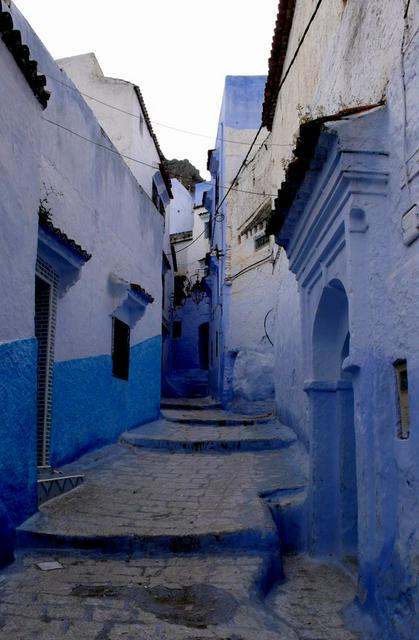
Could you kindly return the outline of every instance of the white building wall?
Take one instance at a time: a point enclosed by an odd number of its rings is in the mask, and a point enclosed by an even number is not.
[[[277,275],[275,271],[275,257],[279,250],[272,239],[257,249],[254,241],[265,234],[266,220],[255,221],[261,211],[271,212],[271,155],[270,136],[265,128],[260,134],[246,167],[241,171],[239,181],[227,196],[226,213],[226,270],[225,274],[226,298],[225,349],[226,353],[225,388],[232,388],[236,400],[263,400],[273,397],[273,347],[274,337],[272,329],[274,314]],[[226,143],[227,151],[226,170],[233,180],[239,166],[237,150],[243,140],[250,141],[255,137],[248,132],[227,128],[225,135],[230,142]]]
[[[184,187],[180,181],[174,178],[172,181],[172,185],[173,199],[170,204],[170,233],[173,234],[192,230],[194,225],[193,206],[193,199],[189,191]]]
[[[0,117],[0,217],[1,221],[0,240],[0,253],[2,264],[0,283],[0,342],[33,337],[34,332],[34,320],[33,316],[34,302],[33,274],[36,258],[40,176],[39,169],[39,156],[41,141],[40,125],[42,109],[8,49],[0,38],[0,74],[2,85]]]
[[[324,0],[299,52],[296,60],[279,94],[272,130],[272,182],[277,190],[284,178],[284,168],[290,159],[301,120],[334,113],[345,108],[377,102],[385,98],[389,81],[400,62],[401,43],[403,36],[405,3],[401,0],[376,0],[367,3],[363,2]],[[296,279],[289,271],[287,259],[283,257],[279,265],[278,280],[281,292],[276,313],[277,330],[276,354],[277,368],[283,362],[295,361],[298,351],[286,328],[291,317],[297,325],[302,325]],[[285,402],[294,386],[295,377],[302,371],[302,362],[298,362],[297,366],[289,368],[276,387],[277,404],[281,417],[282,407],[287,406],[285,418],[293,418],[291,424],[308,438],[306,420],[300,421],[300,415],[307,416],[308,406],[305,394],[297,394],[293,403],[294,410],[289,414],[290,402]],[[284,68],[287,69],[314,9],[311,3],[299,0],[296,6]],[[407,41],[414,35],[415,26],[412,10]],[[297,387],[302,388],[304,380],[301,376],[297,381]]]
[[[93,255],[79,272],[79,279],[68,289],[60,285],[57,316],[53,386],[51,444],[51,464],[57,466],[90,448],[113,441],[122,430],[156,418],[159,414],[161,362],[162,275],[162,256],[164,229],[164,219],[100,125],[91,109],[68,78],[64,84],[51,82],[52,95],[43,117],[41,131],[40,180],[48,191],[48,207],[51,211],[52,223]],[[131,282],[141,285],[154,299],[131,329],[130,372],[128,382],[112,375],[112,318],[127,298],[127,288]],[[13,14],[22,33],[22,40],[28,43],[33,56],[48,79],[62,76],[56,63],[14,6]],[[41,185],[38,198],[44,196],[44,189]]]
[[[148,127],[137,96],[133,84],[128,81],[105,77],[93,52],[59,60],[57,64],[66,74],[58,72],[58,79],[62,82],[67,82],[66,75],[72,80],[78,89],[82,92],[87,103],[95,114],[99,122],[127,163],[141,186],[150,197],[152,196],[152,178],[159,167],[160,159]],[[52,86],[56,88],[57,83],[52,80]],[[115,109],[110,107],[105,105],[112,105]],[[92,96],[96,101],[87,96]]]

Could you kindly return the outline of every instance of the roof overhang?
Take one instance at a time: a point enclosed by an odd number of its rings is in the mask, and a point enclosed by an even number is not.
[[[344,110],[335,114],[317,119],[301,125],[296,146],[293,152],[294,158],[287,167],[284,180],[275,199],[275,208],[269,219],[266,232],[275,235],[277,243],[285,248],[293,241],[294,231],[308,203],[312,202],[321,171],[328,158],[333,146],[337,158],[346,158],[341,167],[342,179],[364,181],[387,181],[380,168],[376,168],[376,176],[372,168],[375,158],[380,158],[388,155],[386,151],[375,147],[385,117],[384,102]],[[371,167],[371,171],[362,164],[369,161]],[[335,123],[335,127],[330,126]]]
[[[267,127],[271,132],[274,117],[285,60],[288,48],[290,34],[293,22],[296,0],[280,0],[278,10],[271,51],[269,62],[269,68],[265,91],[262,113],[262,125]]]
[[[4,9],[5,3],[0,0],[0,34],[3,41],[15,60],[15,61],[25,78],[33,93],[41,105],[44,110],[46,108],[50,95],[46,88],[46,79],[45,75],[37,74],[38,63],[34,60],[30,58],[30,51],[28,46],[22,43],[21,32],[14,28],[14,24],[12,16],[10,12]]]

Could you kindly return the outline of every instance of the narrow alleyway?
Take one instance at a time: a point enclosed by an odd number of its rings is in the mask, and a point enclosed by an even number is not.
[[[218,406],[201,400],[167,402],[160,420],[124,434],[119,443],[89,454],[61,471],[67,474],[84,472],[87,482],[72,492],[48,502],[19,528],[17,561],[5,572],[0,584],[0,638],[17,640],[70,638],[77,640],[115,640],[120,638],[142,640],[212,640],[355,640],[356,636],[345,628],[342,611],[354,597],[355,585],[352,578],[333,565],[319,565],[303,556],[281,557],[279,550],[283,544],[270,508],[303,496],[307,477],[305,457],[292,431],[274,421],[271,415],[244,416],[224,413]],[[41,570],[39,562],[59,562],[49,570]]]

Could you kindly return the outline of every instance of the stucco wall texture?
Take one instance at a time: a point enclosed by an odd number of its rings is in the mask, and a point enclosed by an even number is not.
[[[213,217],[216,209],[215,191],[218,185],[218,201],[221,205],[213,223],[214,231],[211,246],[220,248],[223,254],[212,272],[212,288],[210,337],[212,346],[218,344],[218,350],[213,348],[212,365],[210,369],[210,387],[213,393],[226,404],[231,402],[234,396],[233,385],[235,360],[237,355],[237,340],[240,335],[241,349],[266,349],[265,345],[257,344],[257,339],[250,327],[254,326],[257,333],[269,306],[269,301],[274,289],[275,279],[270,277],[271,270],[266,264],[253,275],[253,285],[257,281],[260,286],[258,293],[259,305],[246,304],[245,299],[249,294],[237,279],[231,279],[245,266],[250,266],[261,258],[270,254],[270,246],[255,251],[253,241],[247,243],[243,237],[243,244],[239,246],[237,238],[241,223],[254,212],[254,208],[269,198],[244,196],[240,192],[232,190],[222,203],[224,197],[260,127],[265,76],[226,76],[224,91],[211,170],[213,181]],[[270,192],[270,156],[258,148],[266,140],[267,130],[260,135],[251,158],[259,151],[258,161],[250,164],[258,167],[257,172],[245,169],[241,174],[238,190]],[[250,372],[244,386],[249,390],[257,367]],[[245,372],[247,368],[240,368],[241,373]],[[258,394],[259,388],[253,390]]]
[[[417,342],[419,243],[405,244],[401,218],[419,198],[417,164],[419,84],[417,78],[419,8],[412,2],[405,20],[406,2],[383,1],[334,3],[325,0],[279,95],[272,133],[274,143],[292,144],[301,116],[313,117],[385,99],[386,105],[378,113],[329,126],[339,138],[342,176],[348,176],[348,183],[360,176],[357,190],[349,186],[346,206],[337,207],[338,180],[332,172],[332,159],[320,174],[317,166],[317,183],[304,184],[300,196],[299,222],[287,251],[292,267],[284,255],[279,262],[276,340],[276,394],[279,416],[298,431],[312,455],[312,515],[318,507],[319,469],[328,458],[330,470],[341,462],[331,454],[334,435],[329,429],[331,416],[317,400],[322,389],[310,384],[320,378],[313,351],[316,338],[314,320],[324,288],[332,281],[343,283],[348,300],[349,327],[351,338],[347,368],[353,383],[357,478],[359,601],[374,614],[386,639],[409,640],[418,635],[419,588],[417,578],[419,499],[418,347]],[[399,438],[399,413],[393,362],[407,358],[411,428],[408,440]],[[312,12],[311,3],[297,2],[285,69]],[[320,233],[316,219],[336,203],[335,236]],[[283,161],[289,157],[284,147],[274,146],[273,180],[278,188],[283,180]],[[330,541],[336,533],[334,524],[329,529]],[[344,236],[338,234],[338,223],[343,224]],[[316,189],[311,203],[306,197]],[[315,515],[312,526],[320,524]],[[349,156],[352,149],[360,155]]]
[[[36,448],[35,441],[36,407],[36,368],[37,346],[34,335],[34,274],[37,246],[37,214],[40,181],[39,160],[41,140],[39,122],[41,107],[11,55],[0,38],[0,72],[2,87],[2,107],[0,111],[0,217],[1,221],[0,250],[2,264],[0,274],[0,428],[0,564],[10,560],[12,549],[11,529],[36,509]]]
[[[0,499],[5,505],[12,525],[18,524],[36,509],[36,341],[34,337],[34,291],[38,233],[38,202],[46,193],[53,224],[93,255],[75,277],[68,278],[59,262],[53,264],[59,274],[59,282],[53,389],[51,464],[58,465],[75,458],[86,450],[109,442],[125,429],[156,418],[159,413],[161,357],[161,283],[164,219],[122,158],[69,78],[62,72],[16,7],[12,4],[13,19],[41,72],[45,74],[52,94],[47,109],[43,112],[10,54],[0,40],[0,71],[6,90],[2,93],[0,167],[2,233],[0,245],[3,262],[0,279],[2,306],[0,314],[0,378],[1,406]],[[112,377],[112,316],[126,299],[128,283],[139,283],[154,299],[139,321],[131,326],[130,378],[128,382]],[[61,79],[65,84],[52,82],[52,78]]]

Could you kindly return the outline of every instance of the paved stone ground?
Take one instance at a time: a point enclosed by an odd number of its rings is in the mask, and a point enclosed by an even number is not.
[[[207,426],[190,427],[183,423],[160,423],[159,438],[164,440],[171,432],[173,441],[181,443],[205,436],[208,441],[251,439],[251,434],[271,430],[265,448],[246,451],[177,452],[163,449],[156,450],[118,444],[89,454],[62,471],[86,473],[87,483],[68,494],[50,501],[20,528],[19,537],[22,546],[16,562],[0,574],[0,640],[55,640],[60,638],[79,640],[205,640],[354,640],[358,637],[345,629],[341,611],[354,597],[353,581],[336,567],[315,565],[304,557],[288,559],[285,570],[291,579],[274,588],[266,599],[265,595],[281,574],[278,534],[266,502],[259,495],[302,488],[306,481],[305,457],[289,430],[273,425],[217,427],[217,414]],[[58,560],[64,568],[43,572],[37,566],[37,562]],[[151,424],[135,431],[134,436],[150,434]],[[278,448],[273,440],[283,438],[287,448]]]
[[[4,573],[0,588],[0,640],[57,640],[62,638],[74,640],[205,640],[355,640],[359,637],[345,628],[342,611],[354,597],[355,587],[351,579],[334,566],[317,565],[304,557],[286,559],[285,566],[288,580],[274,589],[265,602],[260,595],[260,578],[266,568],[266,559],[262,556],[249,554],[167,556],[148,558],[129,555],[101,555],[78,551],[32,551],[20,556],[15,564]],[[56,559],[63,565],[63,569],[41,572],[36,563]]]
[[[90,538],[105,545],[117,542],[121,545],[158,544],[160,539],[166,544],[180,545],[183,540],[202,538],[202,547],[208,537],[221,543],[231,544],[235,547],[247,543],[251,537],[255,545],[264,548],[276,543],[276,530],[268,509],[259,496],[259,492],[280,487],[295,487],[304,483],[304,476],[286,450],[237,453],[227,455],[188,454],[147,451],[115,445],[85,456],[79,463],[65,468],[66,474],[76,470],[86,473],[86,484],[63,496],[45,503],[37,514],[28,520],[20,529],[19,534],[22,540],[25,533],[57,540],[72,537]]]

